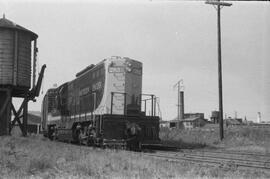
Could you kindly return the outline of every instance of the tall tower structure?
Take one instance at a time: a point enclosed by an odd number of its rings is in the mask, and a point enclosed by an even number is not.
[[[17,122],[22,130],[24,137],[27,132],[27,123],[28,101],[34,99],[39,93],[42,78],[45,66],[42,67],[41,74],[37,85],[35,86],[35,68],[37,52],[37,41],[38,35],[31,31],[9,20],[3,14],[3,18],[0,19],[0,135],[8,135],[13,125]],[[23,98],[23,101],[19,109],[17,111],[12,103],[12,98]],[[11,121],[11,111],[15,117]],[[31,71],[32,63],[33,65],[33,74]],[[32,77],[32,88],[31,90],[31,78]]]
[[[179,94],[180,92],[179,96],[180,100],[179,98],[179,109],[180,113],[179,111],[180,116],[180,120],[184,120],[184,91],[180,89]]]
[[[183,79],[181,79],[174,85],[174,89],[177,88],[178,99],[177,108],[177,118],[180,122],[180,120],[184,120],[184,90]]]
[[[257,123],[261,123],[261,112],[258,112],[257,115]]]

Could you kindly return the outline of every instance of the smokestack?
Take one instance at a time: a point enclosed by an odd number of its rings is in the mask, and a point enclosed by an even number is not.
[[[258,112],[257,115],[257,122],[260,123],[261,123],[261,112]]]
[[[184,91],[180,91],[179,94],[180,92],[179,99],[180,97],[179,102],[180,100],[179,107],[179,114],[180,118],[179,116],[180,120],[184,120]]]
[[[233,112],[235,113],[235,119],[237,119],[237,111]]]

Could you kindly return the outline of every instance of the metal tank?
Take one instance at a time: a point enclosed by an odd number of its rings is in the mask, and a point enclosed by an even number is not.
[[[214,123],[218,123],[219,121],[219,111],[212,111],[211,113],[211,117],[210,117],[212,122]]]
[[[3,16],[0,20],[0,87],[7,86],[11,87],[13,92],[12,96],[19,96],[23,94],[28,91],[31,86],[31,63],[32,49],[36,49],[36,40],[38,35],[27,29],[7,19]],[[34,41],[34,43],[31,42]]]

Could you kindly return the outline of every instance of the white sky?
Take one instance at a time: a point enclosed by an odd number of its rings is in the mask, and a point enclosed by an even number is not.
[[[177,100],[177,93],[172,86],[180,79],[184,79],[185,91],[185,112],[204,112],[207,119],[212,111],[218,109],[217,45],[216,11],[212,6],[204,4],[204,0],[200,2],[166,1],[161,2],[151,1],[131,2],[127,3],[111,1],[90,1],[48,2],[22,1],[22,3],[0,0],[0,13],[5,13],[7,18],[33,31],[39,35],[38,41],[39,53],[38,59],[39,66],[47,63],[43,87],[44,92],[36,103],[29,102],[29,110],[40,110],[42,98],[47,89],[55,83],[59,85],[74,78],[76,73],[90,64],[95,64],[106,58],[114,55],[121,56],[126,56],[143,62],[144,67],[143,80],[143,92],[156,94],[159,98],[164,121],[169,120],[177,116],[176,104]],[[270,73],[269,69],[270,63],[270,25],[269,21],[270,11],[270,2],[233,2],[233,6],[223,8],[221,13],[222,33],[223,90],[224,114],[234,117],[234,111],[237,111],[239,117],[247,116],[247,120],[256,120],[257,112],[262,112],[262,119],[270,121]]]

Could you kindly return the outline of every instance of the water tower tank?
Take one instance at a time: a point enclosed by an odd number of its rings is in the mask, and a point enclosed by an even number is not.
[[[211,117],[214,118],[219,118],[219,111],[212,111]]]
[[[3,16],[0,20],[0,87],[11,87],[14,94],[17,95],[23,94],[28,91],[31,86],[31,67],[32,45],[32,41],[37,39],[38,35],[27,29],[7,19]]]

